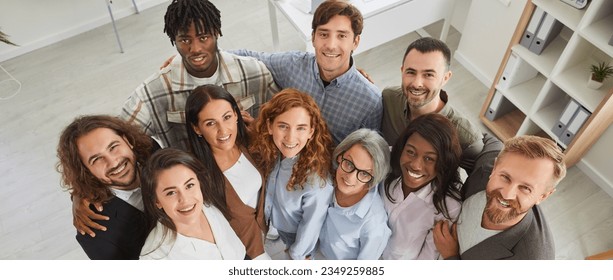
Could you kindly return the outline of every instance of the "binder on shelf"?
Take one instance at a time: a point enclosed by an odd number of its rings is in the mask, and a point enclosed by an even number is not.
[[[559,138],[561,138],[573,116],[574,116],[577,111],[579,107],[579,105],[576,101],[571,98],[567,104],[564,110],[560,116],[557,122],[552,129],[553,134],[557,136]]]
[[[496,90],[488,108],[485,114],[485,116],[488,120],[493,121],[515,109],[514,105],[503,96],[502,93]]]
[[[529,80],[537,76],[538,71],[515,53],[513,51],[508,60],[502,75],[498,83],[498,87],[501,89],[509,88]]]
[[[545,15],[544,10],[537,6],[533,13],[530,21],[525,30],[521,40],[520,41],[520,45],[524,46],[528,50],[533,40],[536,35],[537,30]]]
[[[558,34],[564,25],[549,14],[545,13],[544,19],[543,19],[531,44],[530,45],[529,50],[535,53],[540,55],[544,49]]]
[[[575,135],[580,129],[590,116],[592,114],[588,110],[580,106],[577,110],[575,114],[563,134],[561,136],[559,140],[568,146],[572,141]]]

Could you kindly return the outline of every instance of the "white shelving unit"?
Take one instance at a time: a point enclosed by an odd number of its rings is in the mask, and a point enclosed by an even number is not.
[[[481,121],[503,140],[518,135],[533,134],[549,138],[557,142],[565,150],[566,162],[569,167],[576,164],[606,191],[613,196],[613,170],[610,161],[613,156],[613,130],[609,127],[613,121],[613,78],[609,78],[600,89],[594,90],[587,87],[590,65],[603,61],[613,64],[613,47],[607,44],[613,33],[613,0],[594,0],[584,9],[576,9],[560,1],[548,0],[533,0],[527,2],[514,34],[481,111]],[[519,43],[537,5],[564,25],[558,35],[543,51],[540,55],[535,54]],[[582,126],[569,145],[564,145],[552,131],[565,107],[571,98],[591,112],[591,116]],[[536,77],[509,88],[498,86],[511,53],[515,53],[517,57],[538,71]],[[493,96],[497,90],[515,106],[514,110],[492,121],[488,120],[485,115]]]

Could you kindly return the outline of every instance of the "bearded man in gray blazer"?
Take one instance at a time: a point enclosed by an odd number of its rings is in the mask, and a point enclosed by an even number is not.
[[[477,159],[474,171],[469,175],[463,187],[464,201],[458,222],[450,226],[447,222],[442,221],[436,224],[434,230],[434,242],[442,257],[446,259],[477,259],[481,260],[512,259],[526,260],[555,258],[555,247],[551,233],[539,204],[544,201],[555,191],[555,186],[566,176],[566,168],[563,153],[552,140],[534,136],[518,136],[505,141],[504,146],[494,137],[485,137],[483,150]]]

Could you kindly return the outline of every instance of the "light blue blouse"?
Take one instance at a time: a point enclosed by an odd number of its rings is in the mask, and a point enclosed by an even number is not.
[[[387,225],[387,215],[382,200],[377,191],[377,187],[373,187],[359,202],[350,207],[342,207],[337,204],[336,200],[333,195],[333,202],[328,209],[328,214],[320,235],[320,242],[319,246],[321,254],[328,260],[334,259],[345,260],[374,260],[379,259],[386,245],[391,234],[391,231]]]
[[[287,190],[286,186],[292,173],[292,168],[300,156],[278,160],[274,168],[267,178],[265,208],[265,212],[266,218],[270,220],[273,226],[280,231],[291,234],[295,233],[295,243],[286,245],[290,246],[288,252],[292,259],[303,260],[308,255],[314,251],[323,224],[325,219],[328,206],[332,200],[333,187],[329,178],[323,179],[315,175],[309,176],[302,189]]]

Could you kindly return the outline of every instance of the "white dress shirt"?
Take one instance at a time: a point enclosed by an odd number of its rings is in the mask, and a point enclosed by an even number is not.
[[[432,229],[435,223],[441,220],[446,220],[443,214],[438,212],[433,203],[433,188],[431,182],[417,191],[410,193],[405,199],[401,184],[401,177],[392,183],[391,195],[395,202],[390,201],[385,194],[383,185],[381,185],[380,191],[388,217],[388,224],[392,231],[390,239],[383,253],[382,258],[395,260],[402,259],[427,259],[431,260],[438,259],[439,255],[434,243]],[[453,221],[456,221],[461,209],[461,203],[448,196],[445,199],[448,211]]]
[[[246,253],[245,247],[221,212],[216,207],[203,205],[203,212],[207,219],[212,230],[215,243],[210,242],[176,233],[176,239],[173,239],[170,233],[164,237],[165,226],[158,222],[156,226],[149,234],[141,251],[141,259],[149,259],[158,260],[162,259],[177,260],[197,259],[204,260],[243,260]]]

